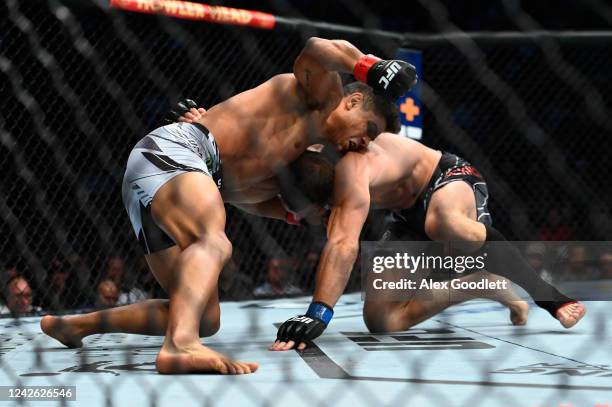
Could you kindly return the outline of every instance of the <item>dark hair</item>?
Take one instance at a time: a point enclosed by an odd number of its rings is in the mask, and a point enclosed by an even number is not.
[[[311,151],[306,151],[292,162],[287,171],[280,175],[281,182],[280,184],[281,196],[290,210],[298,212],[313,204],[321,206],[325,205],[329,203],[333,192],[334,178],[334,163],[322,154]]]
[[[363,108],[367,110],[372,110],[385,119],[386,125],[385,131],[393,133],[398,133],[400,130],[400,121],[398,109],[394,102],[391,101],[383,96],[376,93],[374,91],[370,86],[361,82],[352,82],[344,85],[344,95],[346,96],[358,92],[363,94],[364,99]]]

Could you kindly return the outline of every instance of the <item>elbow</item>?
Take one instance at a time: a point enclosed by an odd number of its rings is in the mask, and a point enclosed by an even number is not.
[[[334,49],[338,48],[337,47],[334,41],[321,38],[317,37],[310,37],[306,42],[301,54],[319,60],[322,55],[326,55]]]
[[[329,41],[318,37],[310,37],[306,42],[304,47],[304,51],[311,51],[319,49],[322,47],[323,43],[327,42]]]
[[[322,39],[317,37],[310,37],[306,42],[300,53],[294,62],[293,69],[294,73],[301,72],[308,63],[308,61],[315,59],[316,60],[318,55],[321,53],[322,45],[321,46]]]

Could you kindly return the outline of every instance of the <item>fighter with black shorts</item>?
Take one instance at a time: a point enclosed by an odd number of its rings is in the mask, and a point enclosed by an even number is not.
[[[305,315],[290,319],[280,326],[273,350],[303,349],[308,341],[320,335],[330,322],[333,315],[333,307],[344,291],[359,251],[359,238],[370,209],[386,209],[394,212],[395,220],[385,238],[395,240],[422,239],[445,242],[454,242],[454,246],[471,254],[488,253],[486,270],[516,283],[525,289],[540,307],[546,310],[566,328],[572,327],[584,316],[586,309],[583,305],[564,295],[537,275],[499,231],[492,226],[492,219],[487,207],[489,197],[485,180],[477,169],[462,158],[429,148],[418,142],[395,134],[383,133],[362,152],[348,152],[334,165],[313,157],[311,165],[303,165],[303,174],[296,176],[296,185],[305,180],[300,187],[316,204],[326,204],[317,200],[318,191],[330,190],[329,185],[333,185],[330,201],[332,208],[327,227],[328,239],[320,260],[313,300]],[[421,309],[414,316],[410,301],[370,301],[366,298],[364,306],[364,319],[371,332],[403,330],[431,316],[452,304],[444,300],[447,296],[441,295],[441,301],[428,302],[426,310]],[[511,303],[519,298],[512,292],[513,300],[500,291],[483,292],[482,297],[498,301],[512,309]],[[526,318],[527,306],[523,301],[518,312]]]
[[[486,182],[482,175],[474,166],[464,159],[448,152],[443,152],[439,162],[435,169],[429,182],[413,207],[392,212],[390,224],[387,230],[383,235],[381,240],[394,241],[417,240],[430,240],[425,231],[426,215],[432,195],[441,188],[453,182],[462,181],[466,183],[472,188],[476,207],[476,221],[488,225],[492,225],[492,217],[488,208],[489,194]]]

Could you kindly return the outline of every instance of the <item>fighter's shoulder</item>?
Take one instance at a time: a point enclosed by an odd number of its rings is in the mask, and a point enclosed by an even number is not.
[[[407,138],[395,133],[384,132],[377,136],[376,141],[375,139],[375,144],[383,148],[390,145],[392,146],[395,145],[406,143],[406,139]]]
[[[335,169],[335,179],[334,196],[338,199],[335,203],[342,207],[342,203],[349,205],[365,206],[369,205],[369,197],[368,193],[370,186],[371,179],[370,170],[370,163],[366,151],[362,152],[348,152],[337,163]]]
[[[388,143],[379,143],[379,138],[377,138],[375,142],[371,142],[368,147],[365,155],[364,153],[364,161],[367,161],[369,167],[381,166],[383,162],[388,161],[391,157],[392,149],[390,149]],[[382,135],[378,137],[382,137]]]
[[[366,175],[371,164],[372,154],[369,150],[354,152],[348,152],[337,162],[335,169],[336,174],[342,176],[348,176],[355,177],[359,175]]]
[[[429,148],[420,142],[420,141],[394,133],[384,132],[386,133],[382,133],[376,138],[375,143],[380,146],[386,150],[396,150],[399,148],[403,149],[407,148],[412,149],[425,149]]]

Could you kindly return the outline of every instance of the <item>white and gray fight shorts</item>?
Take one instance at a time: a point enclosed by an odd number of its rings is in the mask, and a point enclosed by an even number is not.
[[[212,133],[201,124],[174,123],[156,129],[139,141],[130,153],[122,186],[122,198],[135,233],[146,254],[157,252],[175,245],[175,241],[155,223],[151,215],[151,203],[159,188],[174,177],[186,172],[200,172],[211,176],[221,190],[221,165],[219,151]]]

